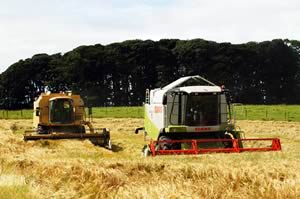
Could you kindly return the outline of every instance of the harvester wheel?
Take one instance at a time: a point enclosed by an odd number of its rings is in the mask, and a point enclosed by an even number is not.
[[[84,126],[79,126],[77,130],[78,130],[78,133],[84,133],[85,135],[86,131]]]
[[[237,131],[232,131],[234,132],[225,132],[224,137],[224,139],[239,139],[238,143],[239,147],[239,148],[243,148],[243,144],[241,140],[240,141],[241,137],[241,133]],[[223,143],[226,149],[227,148],[233,148],[233,142],[231,141],[226,141],[228,142],[223,142]]]
[[[112,150],[112,144],[111,140],[109,140],[107,146],[108,149],[111,150]]]
[[[48,134],[50,130],[43,126],[39,125],[38,125],[37,129],[37,133],[40,134]]]
[[[180,150],[181,148],[181,143],[177,142],[176,143],[176,139],[171,139],[170,137],[163,135],[158,138],[158,141],[165,141],[167,142],[162,142],[157,144],[156,149],[159,150]],[[174,142],[169,142],[169,141],[173,141]]]
[[[146,157],[150,156],[151,152],[149,146],[150,145],[144,145],[144,146],[142,150],[142,154],[141,152],[142,157]]]
[[[235,131],[233,135],[235,139],[242,139],[241,138],[241,133],[242,133],[244,132],[239,132]],[[239,146],[239,148],[243,148],[243,144],[241,140],[239,140],[238,144]],[[245,138],[245,135],[242,136]]]
[[[171,150],[172,148],[172,143],[164,142],[160,142],[162,143],[158,143],[158,148],[161,150]],[[157,140],[162,141],[170,141],[171,139],[169,137],[165,136],[162,136]]]
[[[224,141],[223,143],[225,148],[232,148],[233,146],[233,142],[231,141]],[[232,133],[230,133],[226,132],[224,135],[224,139],[234,139],[234,137]]]

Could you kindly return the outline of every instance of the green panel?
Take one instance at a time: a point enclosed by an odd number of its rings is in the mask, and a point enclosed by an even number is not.
[[[155,140],[157,139],[159,134],[159,130],[157,126],[152,122],[148,116],[148,115],[145,110],[144,117],[144,125],[145,131],[146,131],[148,136],[153,139]]]
[[[169,127],[164,130],[167,132],[187,132],[187,127],[185,126],[179,125],[175,126],[171,125],[169,126],[167,126]]]

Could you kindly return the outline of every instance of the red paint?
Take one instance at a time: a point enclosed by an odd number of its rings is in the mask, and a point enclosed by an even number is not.
[[[154,108],[154,112],[157,113],[162,113],[162,106],[155,106]]]
[[[281,146],[280,139],[276,138],[252,138],[250,139],[213,139],[191,140],[171,140],[155,141],[151,141],[149,145],[149,146],[152,156],[161,155],[168,155],[193,154],[217,153],[238,153],[246,151],[252,152],[259,151],[281,151]],[[172,143],[190,143],[191,148],[189,149],[177,149],[163,150],[157,149],[156,145],[163,142]],[[199,148],[200,145],[201,147],[201,143],[207,143],[209,142],[232,142],[232,148]],[[250,142],[253,141],[270,141],[270,145],[265,147],[256,147],[240,148],[239,146],[239,142]]]
[[[211,130],[211,128],[209,127],[199,127],[195,128],[195,130],[196,132],[205,131]]]

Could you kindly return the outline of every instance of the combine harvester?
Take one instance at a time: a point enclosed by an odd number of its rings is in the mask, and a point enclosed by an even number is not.
[[[188,76],[179,79],[162,88],[158,88],[150,91],[146,91],[144,127],[136,129],[136,133],[144,129],[145,141],[148,136],[150,137],[150,144],[144,146],[143,153],[146,156],[150,155],[187,154],[199,154],[216,152],[235,153],[246,151],[281,151],[281,146],[279,138],[249,138],[251,139],[242,138],[242,132],[237,130],[232,114],[231,107],[224,88],[218,86],[200,76]]]
[[[93,144],[102,146],[111,149],[110,133],[108,129],[104,128],[101,133],[96,132],[91,122],[85,120],[85,109],[83,100],[81,99],[79,95],[74,95],[70,92],[53,93],[47,92],[49,93],[42,93],[34,103],[33,121],[33,125],[36,130],[26,130],[24,136],[25,141],[31,140],[48,139],[90,139]],[[84,126],[87,126],[89,130],[87,132]]]

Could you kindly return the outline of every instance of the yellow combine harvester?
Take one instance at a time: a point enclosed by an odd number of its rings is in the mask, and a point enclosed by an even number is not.
[[[92,143],[98,145],[106,147],[111,149],[110,133],[108,129],[104,128],[101,133],[95,131],[91,122],[85,120],[85,109],[83,101],[79,95],[74,95],[70,92],[53,93],[47,92],[49,93],[42,93],[34,103],[33,121],[33,125],[36,130],[29,130],[25,131],[24,138],[25,141],[31,140],[48,139],[90,139]],[[85,126],[89,127],[87,132]]]

